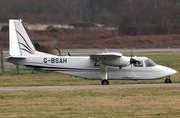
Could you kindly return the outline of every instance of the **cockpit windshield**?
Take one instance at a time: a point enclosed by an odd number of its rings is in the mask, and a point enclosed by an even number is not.
[[[148,60],[145,60],[146,67],[152,67],[158,65],[150,59],[146,59]]]

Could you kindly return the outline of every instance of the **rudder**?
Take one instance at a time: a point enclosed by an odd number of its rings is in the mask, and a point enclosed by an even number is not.
[[[9,41],[10,55],[13,56],[24,56],[31,55],[33,54],[35,50],[34,46],[31,41],[31,40],[28,35],[22,23],[22,22],[21,18],[20,20],[14,20],[10,19],[9,22]]]

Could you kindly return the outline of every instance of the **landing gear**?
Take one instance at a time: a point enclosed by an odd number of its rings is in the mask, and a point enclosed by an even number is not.
[[[170,76],[169,76],[167,77],[166,78],[165,83],[172,83],[171,78],[170,80]]]
[[[107,80],[103,80],[101,81],[102,85],[109,85],[109,81]]]

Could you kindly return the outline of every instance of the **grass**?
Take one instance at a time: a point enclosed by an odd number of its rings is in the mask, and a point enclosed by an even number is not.
[[[61,90],[39,91],[23,91],[15,92],[17,91],[7,92],[0,92],[0,109],[1,117],[59,117],[63,117],[61,118],[68,117],[96,117],[100,118],[107,117],[107,118],[112,117],[120,117],[124,118],[135,117],[139,118],[140,117],[162,118],[176,117],[180,117],[180,88],[138,88],[134,89],[113,89],[91,90]]]
[[[180,88],[132,88],[134,89],[128,88],[130,89],[115,89],[81,90],[57,90],[35,91],[0,91],[0,111],[1,117],[19,117],[23,118],[28,117],[53,117],[57,118],[62,117],[62,118],[71,117],[83,117],[81,118],[88,117],[88,118],[95,117],[101,118],[108,117],[116,117],[127,118],[132,117],[137,118],[142,117],[155,118],[159,118],[180,117]],[[6,62],[4,66],[13,69],[11,72],[6,72],[6,74],[0,77],[0,86],[44,86],[67,85],[93,85],[97,84],[100,85],[100,81],[86,80],[81,78],[77,78],[66,75],[56,73],[40,71],[42,72],[36,71],[35,74],[31,74],[31,68],[20,66],[20,73],[22,74],[16,75],[15,66]],[[180,52],[174,52],[176,53],[168,52],[151,52],[149,53],[134,53],[134,55],[141,56],[145,56],[150,58],[158,64],[164,65],[177,70],[178,72],[180,71]],[[114,80],[110,81],[110,84],[127,84],[160,83],[164,83],[164,79],[159,79],[157,80],[128,81]],[[173,83],[180,83],[179,77],[178,73],[172,77]],[[129,56],[131,53],[124,53],[123,55]]]
[[[48,72],[44,71],[35,71],[35,74],[31,74],[31,68],[29,68],[22,66],[18,67],[20,68],[20,73],[18,76],[16,73],[16,68],[15,66],[11,64],[6,62],[5,65],[6,68],[12,69],[12,71],[8,72],[6,72],[4,76],[0,76],[0,85],[1,87],[10,86],[52,86],[74,85],[99,85],[101,84],[100,80],[85,80],[82,78],[77,78],[66,75],[61,74],[57,73]],[[179,62],[180,56],[180,52],[151,52],[147,53],[134,53],[134,55],[141,56],[145,56],[150,58],[158,64],[166,66],[174,69],[180,72],[180,60]],[[143,84],[160,83],[164,83],[165,77],[164,79],[152,80],[140,80],[136,81],[126,80],[128,81],[122,80],[110,80],[110,84],[112,85],[117,84]],[[180,74],[178,73],[171,78],[173,83],[180,83]],[[123,55],[128,56],[130,56],[130,53],[123,53]]]

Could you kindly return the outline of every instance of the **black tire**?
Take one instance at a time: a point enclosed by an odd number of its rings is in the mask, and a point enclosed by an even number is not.
[[[109,81],[107,80],[103,80],[101,81],[102,85],[109,85]]]
[[[165,80],[165,83],[172,83],[171,78],[170,80],[169,78]]]

